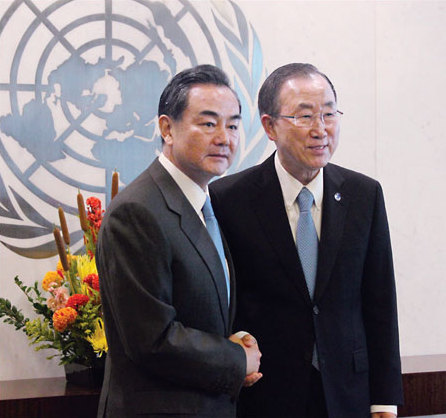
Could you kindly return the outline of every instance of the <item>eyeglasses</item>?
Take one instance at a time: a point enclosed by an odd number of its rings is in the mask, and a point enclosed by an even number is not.
[[[275,115],[275,117],[278,117],[290,119],[293,124],[298,127],[308,128],[313,126],[316,120],[320,121],[326,126],[331,126],[338,122],[343,112],[337,110],[332,112],[318,113],[312,114],[308,113],[297,115]]]

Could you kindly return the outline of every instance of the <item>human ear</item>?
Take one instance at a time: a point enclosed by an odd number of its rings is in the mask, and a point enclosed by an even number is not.
[[[172,143],[172,122],[169,116],[163,114],[159,116],[158,121],[160,132],[160,134],[166,144],[171,145]]]
[[[276,133],[275,132],[274,120],[271,116],[267,114],[263,114],[261,117],[261,122],[266,133],[268,137],[271,141],[276,141],[277,137]]]

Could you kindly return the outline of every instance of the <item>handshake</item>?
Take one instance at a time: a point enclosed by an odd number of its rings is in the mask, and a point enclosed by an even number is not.
[[[259,349],[256,339],[250,334],[244,331],[239,331],[229,337],[229,340],[242,346],[245,352],[246,356],[247,363],[246,370],[246,376],[244,382],[244,386],[247,387],[254,385],[263,375],[259,371],[260,363],[260,359],[262,355]]]

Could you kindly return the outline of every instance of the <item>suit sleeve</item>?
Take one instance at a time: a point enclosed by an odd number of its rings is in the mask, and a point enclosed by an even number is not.
[[[116,338],[127,356],[136,364],[146,369],[150,373],[177,384],[237,396],[244,380],[246,369],[246,361],[243,349],[238,345],[231,342],[223,336],[188,327],[176,320],[177,313],[173,304],[172,283],[175,279],[172,264],[172,245],[160,223],[144,206],[136,204],[122,204],[114,209],[103,223],[97,250],[97,261],[101,284],[105,318],[116,331],[107,333]]]
[[[371,227],[369,245],[364,267],[363,296],[364,323],[367,337],[369,363],[371,404],[403,404],[402,391],[397,312],[396,294],[390,237],[383,195],[381,187],[377,182],[374,213]]]

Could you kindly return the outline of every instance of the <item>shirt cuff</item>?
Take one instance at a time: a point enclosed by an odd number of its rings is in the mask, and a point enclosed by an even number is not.
[[[397,406],[393,405],[372,405],[371,408],[371,413],[386,412],[392,413],[396,415],[397,415]]]

